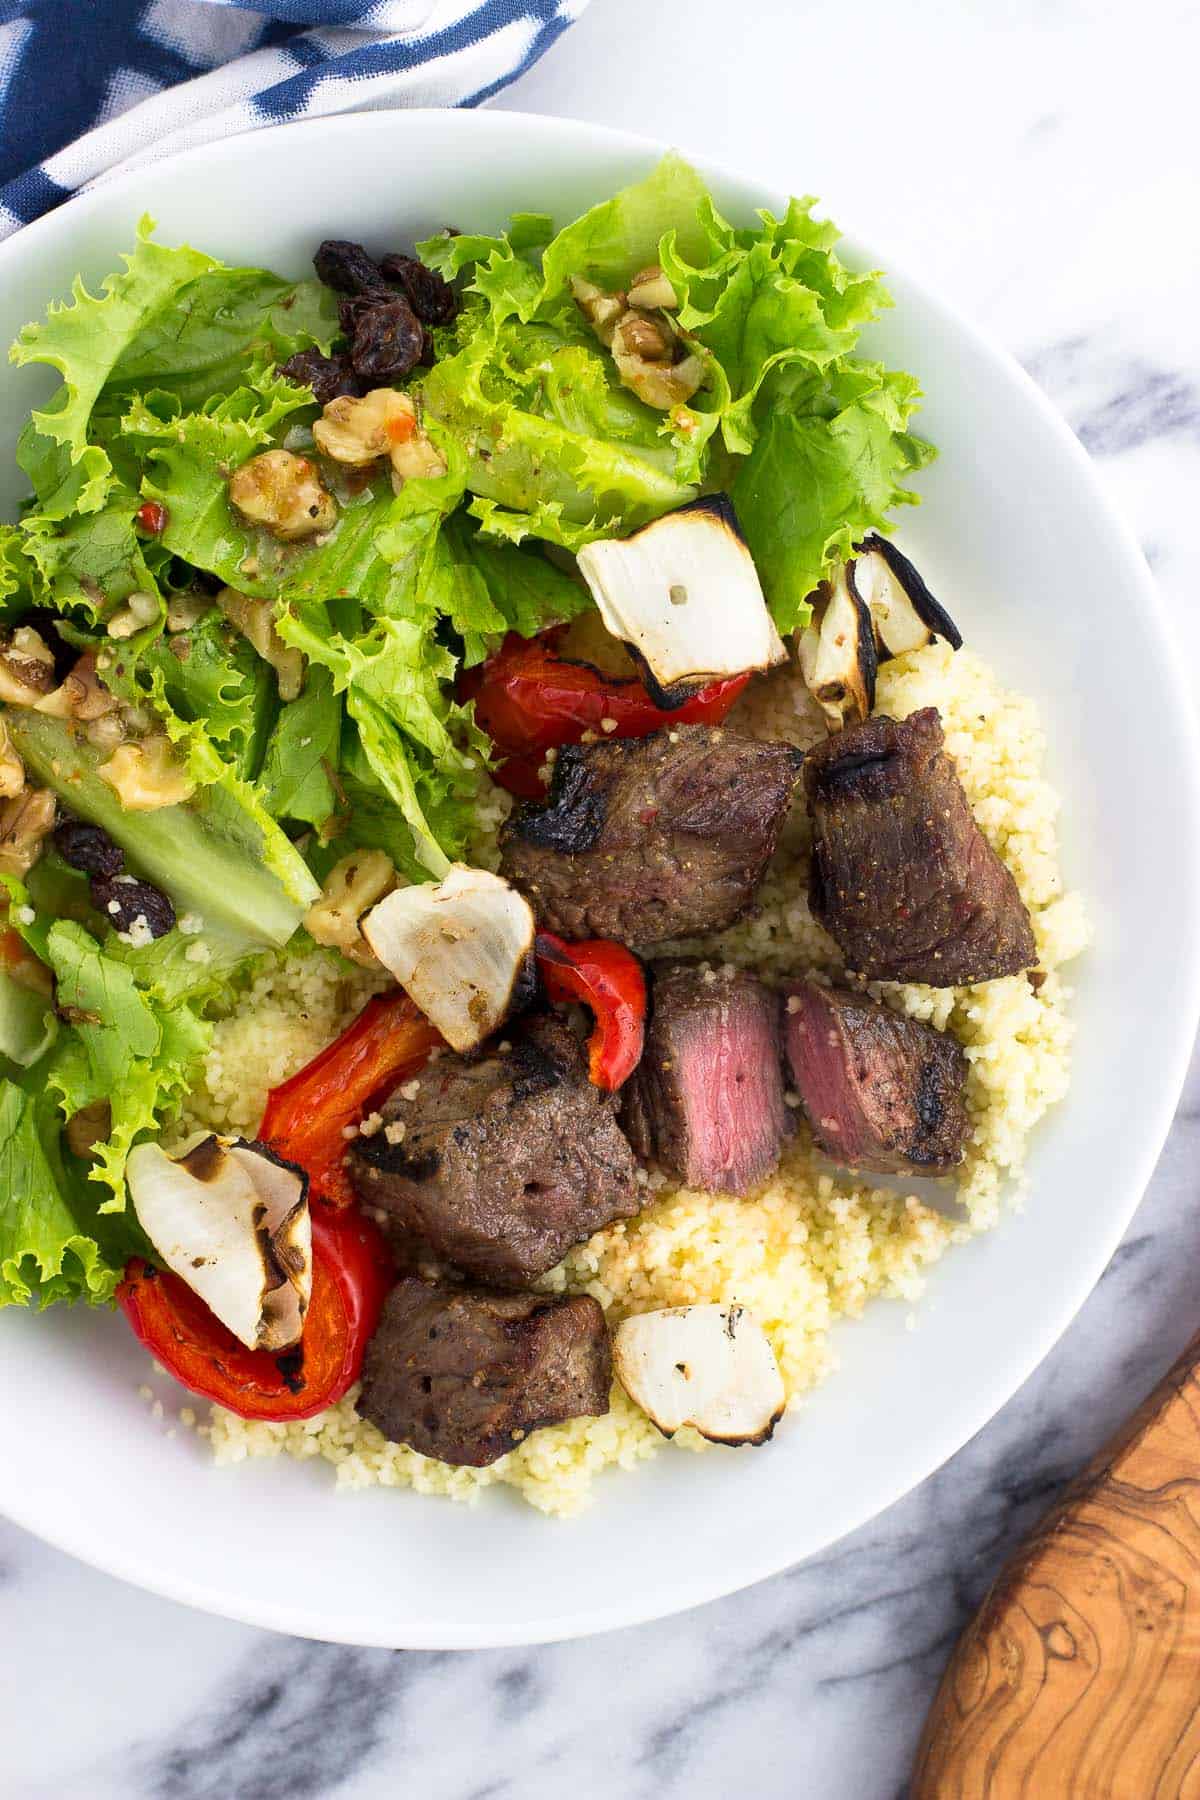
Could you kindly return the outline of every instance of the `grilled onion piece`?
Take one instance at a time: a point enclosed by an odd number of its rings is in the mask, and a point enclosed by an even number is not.
[[[657,705],[666,709],[681,706],[693,692],[718,678],[767,668],[786,660],[787,654],[767,608],[757,571],[728,498],[715,494],[701,498],[649,524],[625,539],[599,539],[580,550],[577,561],[608,631],[628,646]]]
[[[762,1328],[743,1307],[703,1304],[643,1313],[624,1319],[613,1336],[614,1370],[627,1392],[667,1437],[688,1424],[710,1441],[732,1445],[758,1445],[769,1439],[786,1406],[785,1391],[774,1351]]]
[[[307,1174],[258,1143],[201,1133],[175,1158],[153,1141],[136,1145],[127,1159],[127,1179],[136,1216],[162,1262],[190,1286],[224,1325],[248,1348],[280,1352],[299,1342],[312,1288],[312,1249]]]
[[[799,643],[799,661],[804,680],[823,713],[831,732],[865,720],[874,705],[877,667],[877,656],[871,614],[856,592],[850,577],[850,565],[838,565],[832,576],[815,594],[813,616]]]
[[[897,656],[925,646],[941,636],[956,650],[961,647],[962,637],[950,616],[935,598],[910,560],[891,542],[872,532],[856,548],[856,557],[849,565],[849,578],[859,599],[869,609],[882,656]]]
[[[531,906],[506,880],[485,870],[455,864],[441,882],[397,888],[365,915],[360,926],[369,947],[456,1051],[464,1053],[476,1048],[501,1025],[529,991],[535,927]]]

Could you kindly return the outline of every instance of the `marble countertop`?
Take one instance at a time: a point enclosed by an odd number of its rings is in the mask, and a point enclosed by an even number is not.
[[[737,1596],[669,1621],[594,1640],[531,1650],[454,1655],[364,1650],[291,1640],[190,1612],[98,1575],[0,1521],[0,1790],[14,1800],[287,1800],[391,1797],[414,1777],[437,1800],[535,1800],[604,1795],[888,1800],[901,1795],[922,1718],[953,1641],[1010,1547],[1165,1368],[1200,1321],[1200,1066],[1196,1066],[1144,1205],[1099,1287],[1053,1354],[1003,1412],[942,1471],[876,1521],[815,1560]],[[913,0],[902,9],[878,0],[751,0],[734,11],[717,0],[594,0],[581,22],[497,104],[635,128],[823,198],[832,215],[888,249],[1008,345],[1067,415],[1135,528],[1190,640],[1195,640],[1200,571],[1195,494],[1200,488],[1200,229],[1193,69],[1200,54],[1200,16],[1182,0],[1008,0]]]

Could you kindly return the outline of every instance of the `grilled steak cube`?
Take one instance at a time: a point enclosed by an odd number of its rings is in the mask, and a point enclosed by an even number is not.
[[[980,831],[950,758],[944,751],[940,715],[930,707],[900,721],[878,715],[831,737],[807,756],[804,774],[814,833],[810,894],[812,912],[840,946],[850,968],[869,977],[946,986],[975,983],[1020,972],[1034,964],[1037,956],[1031,923],[1012,876]]]
[[[615,1218],[631,1216],[640,1206],[633,1155],[615,1117],[615,1099],[589,1083],[580,1046],[562,1023],[547,1015],[529,1023],[507,1054],[494,1053],[474,1062],[448,1054],[425,1067],[417,1081],[404,1084],[382,1108],[383,1127],[372,1136],[355,1138],[347,1163],[353,1186],[364,1201],[387,1212],[401,1236],[471,1275],[503,1285],[522,1285],[554,1266],[569,1248]]]
[[[624,1091],[622,1120],[637,1153],[654,1160],[692,1188],[745,1195],[776,1168],[788,1124],[781,1071],[780,998],[749,973],[708,973],[693,965],[667,963],[652,971],[652,1008],[642,1060]]]
[[[567,938],[602,936],[645,948],[679,937],[724,929],[747,910],[770,859],[798,779],[801,755],[788,744],[759,742],[718,727],[679,726],[639,740],[612,740],[560,749],[547,801],[521,805],[502,833],[503,873],[528,895],[541,922]]]
[[[611,1347],[602,1309],[590,1295],[565,1298],[431,1284],[410,1276],[402,1278],[389,1296],[366,1353],[358,1412],[393,1441],[450,1464],[482,1467],[497,1460],[535,1430],[582,1415],[602,1415],[609,1410]]]
[[[864,995],[806,980],[793,991],[785,1011],[785,1044],[792,1078],[820,1150],[842,1166],[878,1172],[933,1175],[945,1173],[961,1162],[970,1123],[962,1100],[967,1058],[954,1038],[920,1021],[899,1015]]]

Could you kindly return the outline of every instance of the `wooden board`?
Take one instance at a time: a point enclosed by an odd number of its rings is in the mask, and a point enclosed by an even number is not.
[[[911,1800],[1200,1800],[1200,1337],[1196,1338],[1123,1430],[1068,1489],[995,1583],[952,1656],[925,1724],[911,1787]]]

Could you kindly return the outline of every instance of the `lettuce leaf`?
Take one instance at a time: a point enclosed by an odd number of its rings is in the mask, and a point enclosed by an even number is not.
[[[445,569],[431,573],[430,587],[440,610],[462,639],[462,666],[471,667],[490,651],[499,632],[511,631],[530,638],[553,624],[569,620],[593,604],[584,586],[532,549],[519,548],[491,540],[460,512],[449,520],[439,538]],[[443,599],[439,581],[444,581],[453,597]]]
[[[854,360],[860,333],[891,302],[878,272],[852,270],[836,256],[837,228],[814,217],[812,199],[794,199],[779,219],[764,211],[751,229],[736,229],[721,216],[697,172],[670,154],[648,176],[583,214],[543,245],[544,231],[428,241],[420,252],[444,273],[466,279],[470,300],[452,331],[439,336],[441,358],[421,385],[428,407],[465,439],[472,512],[487,534],[517,542],[532,535],[574,549],[597,535],[625,534],[703,487],[731,488],[780,628],[793,631],[811,614],[807,597],[837,555],[867,528],[886,524],[891,510],[915,499],[905,480],[933,454],[908,429],[920,393],[913,378]],[[703,387],[677,419],[653,414],[620,387],[611,361],[584,326],[571,294],[571,277],[580,275],[609,291],[624,291],[639,267],[660,263],[676,291],[678,325],[707,368]]]
[[[124,1169],[129,1150],[141,1132],[155,1130],[162,1118],[175,1110],[185,1094],[195,1065],[208,1046],[211,1031],[186,1004],[159,1009],[136,984],[131,969],[112,960],[83,928],[73,921],[56,921],[46,937],[46,957],[56,976],[58,1008],[73,1024],[74,1032],[63,1041],[47,1074],[47,1085],[60,1098],[64,1118],[95,1101],[107,1099],[112,1109],[112,1131],[107,1141],[97,1146],[90,1179],[112,1190],[100,1211],[120,1211],[125,1205]]]
[[[39,513],[28,516],[23,523],[23,546],[38,580],[39,598],[59,610],[73,609],[93,623],[112,613],[134,592],[158,593],[158,582],[148,563],[145,544],[134,531],[134,517],[141,499],[122,485],[114,484],[102,509],[58,521]]]
[[[335,693],[344,694],[347,714],[356,726],[372,783],[389,795],[411,837],[397,861],[415,879],[440,878],[464,846],[485,744],[466,711],[451,700],[449,688],[456,666],[454,657],[417,621],[387,617],[374,620],[369,628],[351,636],[333,627],[323,609],[295,607],[279,617],[278,627],[285,640],[304,652],[311,663],[329,670]]]
[[[103,826],[127,853],[136,871],[169,893],[180,911],[190,910],[241,935],[246,949],[286,944],[318,891],[301,856],[263,807],[255,789],[224,760],[199,725],[182,722],[172,714],[158,690],[155,707],[168,733],[174,737],[197,785],[193,797],[179,805],[128,813],[96,771],[102,755],[58,720],[26,710],[7,714],[8,728],[35,780],[53,789],[73,813]]]
[[[341,833],[350,831],[337,783],[342,711],[348,712],[363,765],[354,779],[364,804],[353,834],[361,843],[367,817],[378,827],[381,804],[389,799],[400,819],[387,830],[389,852],[416,879],[441,872],[464,848],[485,745],[451,692],[458,665],[446,632],[468,662],[479,661],[509,628],[534,632],[590,603],[581,587],[539,557],[500,544],[483,545],[475,528],[446,521],[463,494],[467,459],[456,437],[441,435],[448,469],[442,478],[407,481],[397,495],[383,475],[341,498],[338,522],[325,541],[281,546],[239,523],[228,507],[227,470],[277,437],[295,405],[295,390],[263,372],[251,384],[191,414],[135,398],[124,417],[127,429],[145,445],[147,472],[143,485],[169,512],[163,540],[169,551],[250,594],[275,600],[278,631],[309,661],[309,684],[301,700],[279,710],[258,776],[259,799],[271,816],[322,826],[336,814]],[[168,651],[154,651],[162,678],[154,699],[201,720],[221,748],[229,741],[203,709],[184,705],[190,662],[173,674]]]
[[[126,1207],[124,1168],[130,1146],[143,1132],[156,1130],[177,1110],[197,1062],[208,1046],[211,1030],[188,1003],[165,1005],[138,987],[130,970],[120,965],[76,922],[27,915],[24,889],[6,882],[20,907],[12,916],[21,935],[55,972],[61,1025],[54,1045],[42,1060],[15,1078],[0,1080],[0,1305],[79,1299],[99,1303],[111,1298],[126,1259],[146,1246],[133,1214],[117,1219]],[[87,1165],[74,1157],[63,1142],[63,1123],[79,1109],[103,1099],[112,1107],[112,1134]]]
[[[33,603],[37,572],[28,555],[23,531],[17,526],[0,523],[0,617],[15,618],[28,609]]]
[[[150,700],[160,711],[184,722],[202,725],[207,737],[239,777],[256,779],[278,711],[276,674],[215,607],[178,639],[161,633],[142,639],[123,661],[127,677],[116,677],[113,685]]]
[[[44,1075],[44,1064],[19,1080],[0,1079],[0,1306],[29,1304],[44,1307],[55,1302],[81,1300],[98,1305],[111,1301],[127,1258],[145,1247],[131,1215],[116,1222],[99,1217],[96,1200],[88,1191],[83,1168],[61,1145],[62,1114]]]
[[[100,295],[90,295],[79,277],[74,283],[71,302],[51,303],[44,323],[25,325],[9,353],[14,364],[46,363],[63,376],[63,385],[45,408],[34,412],[19,441],[18,461],[31,480],[44,517],[63,520],[73,512],[90,513],[103,507],[113,474],[108,452],[88,439],[92,408],[125,349],[135,341],[149,319],[166,307],[186,284],[216,265],[213,258],[185,246],[171,249],[152,242],[152,222],[145,217],[139,225],[137,242],[122,271],[105,279]]]
[[[700,261],[709,250],[705,216],[711,203],[704,183],[697,171],[675,152],[668,152],[648,176],[593,207],[558,233],[544,252],[542,264],[544,283],[543,311],[568,292],[571,275],[580,275],[609,290],[624,289],[637,271],[659,261],[663,235],[672,230],[681,255]]]
[[[350,689],[346,697],[349,724],[343,748],[342,788],[346,801],[345,816],[339,814],[332,847],[339,856],[352,847],[382,847],[409,880],[422,881],[443,876],[451,860],[464,859],[473,834],[482,787],[483,748],[474,755],[459,753],[453,766],[439,765],[404,738],[384,709],[371,699]],[[464,715],[459,722],[464,738],[471,740],[474,731]]]
[[[314,345],[326,352],[338,329],[336,295],[314,279],[292,283],[262,269],[213,267],[188,283],[147,319],[118,357],[98,400],[102,411],[123,411],[132,393],[157,388],[170,391],[185,410],[241,387],[250,368],[259,363],[284,361],[296,351]]]
[[[618,385],[610,362],[579,322],[565,318],[558,327],[530,328],[473,310],[461,330],[462,348],[438,361],[420,385],[425,410],[459,438],[467,450],[466,484],[476,498],[471,509],[488,531],[517,541],[530,534],[573,549],[599,535],[634,528],[695,497],[695,486],[674,472],[679,453],[661,436],[662,418]]]
[[[381,535],[414,519],[425,519],[431,529],[460,501],[464,486],[453,468],[440,479],[408,482],[397,496],[386,476],[378,475],[359,489],[338,492],[339,514],[333,530],[316,538],[286,544],[247,524],[232,510],[227,496],[228,473],[263,448],[275,444],[290,416],[312,405],[304,391],[263,368],[242,388],[197,411],[183,412],[136,398],[122,420],[123,431],[140,441],[146,461],[142,492],[166,506],[168,518],[161,542],[174,555],[254,597],[303,602],[352,595],[371,611],[388,612],[408,577],[380,547]],[[456,445],[450,445],[451,460],[461,469],[464,460]]]
[[[709,250],[701,210],[709,198],[701,176],[676,153],[667,153],[648,177],[594,206],[554,236],[546,215],[517,214],[511,219],[508,231],[494,236],[435,237],[417,245],[420,258],[450,279],[472,272],[472,290],[490,300],[496,318],[514,316],[525,322],[549,315],[569,290],[570,277],[580,275],[609,290],[622,289],[636,271],[656,261],[664,232],[674,229],[683,254],[701,261]],[[544,246],[539,267],[528,254]]]
[[[845,557],[868,530],[886,528],[894,508],[918,501],[904,479],[929,461],[932,448],[904,428],[920,394],[914,378],[878,365],[851,363],[802,401],[774,407],[749,457],[740,463],[729,490],[777,625],[785,633],[803,626],[811,614],[809,598],[834,557]]]
[[[309,669],[302,694],[279,711],[256,783],[262,804],[272,817],[321,827],[334,812],[338,802],[332,780],[340,765],[343,707],[328,669],[318,665]]]

